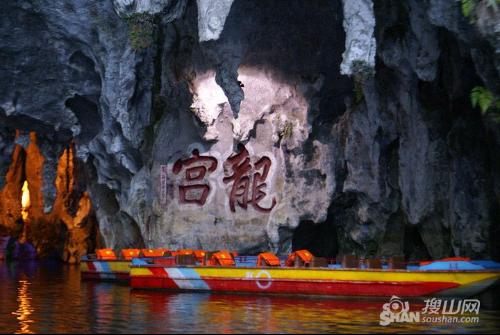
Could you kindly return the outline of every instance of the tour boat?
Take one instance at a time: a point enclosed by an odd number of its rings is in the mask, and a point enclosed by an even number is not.
[[[500,279],[500,264],[490,261],[474,261],[464,258],[455,258],[421,263],[417,265],[402,267],[365,262],[361,268],[357,263],[341,262],[344,264],[314,264],[314,258],[308,251],[302,250],[294,253],[285,261],[267,252],[256,257],[235,257],[225,251],[212,255],[208,262],[184,262],[182,266],[171,257],[161,258],[153,260],[133,259],[130,272],[132,289],[161,289],[181,291],[203,291],[249,293],[289,294],[332,296],[381,297],[397,296],[402,297],[443,296],[470,296],[475,295],[492,285]]]
[[[95,255],[86,255],[81,258],[80,266],[81,278],[85,280],[116,281],[122,281],[126,282],[130,280],[130,267],[133,258],[140,258],[144,260],[149,260],[166,256],[173,257],[178,257],[187,254],[197,254],[199,258],[204,256],[204,252],[196,250],[181,250],[173,252],[168,249],[122,249],[118,256],[113,249],[97,249]]]
[[[97,249],[95,255],[87,255],[81,258],[80,268],[81,272],[81,278],[89,280],[118,281],[129,281],[130,277],[130,266],[133,258],[141,257],[145,259],[166,256],[164,255],[170,251],[167,249],[123,249],[118,257],[112,249]]]

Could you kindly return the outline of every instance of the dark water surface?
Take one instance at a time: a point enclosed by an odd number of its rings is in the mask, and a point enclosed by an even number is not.
[[[35,333],[69,332],[90,333],[110,332],[121,333],[278,333],[389,332],[421,332],[474,333],[481,332],[500,333],[500,314],[497,293],[491,292],[482,295],[481,300],[480,322],[475,324],[425,324],[417,323],[395,324],[385,327],[379,326],[379,317],[384,300],[339,300],[315,298],[214,294],[168,293],[157,291],[142,291],[130,290],[128,286],[109,283],[81,282],[79,267],[47,262],[0,263],[0,332]]]

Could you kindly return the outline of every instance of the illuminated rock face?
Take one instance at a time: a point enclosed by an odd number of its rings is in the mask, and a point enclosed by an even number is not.
[[[246,98],[242,101],[238,119],[234,118],[225,95],[215,82],[214,72],[202,73],[193,80],[192,91],[195,100],[189,109],[202,124],[190,131],[174,116],[165,118],[159,130],[163,134],[155,144],[157,152],[151,175],[155,194],[154,207],[161,223],[154,226],[157,246],[167,244],[173,248],[191,248],[216,249],[220,247],[243,250],[279,247],[279,227],[297,227],[300,217],[314,221],[325,221],[333,186],[332,179],[327,177],[331,168],[327,147],[318,142],[313,143],[317,154],[308,161],[301,157],[291,157],[289,151],[302,150],[308,139],[310,130],[307,121],[310,110],[307,100],[318,91],[319,83],[302,83],[298,80],[284,83],[270,74],[250,68],[242,68],[239,76]],[[325,176],[322,181],[301,177],[289,178],[295,170]],[[199,168],[204,175],[197,179]],[[161,145],[166,142],[172,143],[167,148]],[[199,154],[193,155],[193,150],[197,150]]]
[[[31,133],[26,148],[16,145],[12,163],[7,174],[5,186],[0,194],[0,217],[3,232],[17,239],[22,243],[27,242],[35,247],[37,256],[41,258],[48,257],[59,257],[68,262],[73,263],[77,262],[81,256],[85,255],[95,247],[96,239],[96,228],[90,199],[87,192],[82,188],[76,175],[74,155],[74,150],[72,145],[65,149],[59,159],[56,169],[55,187],[57,191],[53,207],[50,213],[44,213],[44,200],[42,194],[43,167],[45,160],[40,151],[35,133]]]
[[[490,11],[476,30],[460,12],[460,2],[443,0],[419,1],[272,1],[257,10],[251,1],[156,1],[110,0],[106,1],[56,0],[47,3],[7,0],[0,3],[0,170],[2,191],[1,226],[20,237],[21,189],[26,178],[32,191],[29,218],[45,219],[56,213],[68,228],[67,253],[75,256],[91,233],[79,233],[91,201],[99,224],[99,233],[108,247],[228,248],[250,253],[267,249],[283,252],[301,245],[317,254],[404,255],[413,258],[435,258],[452,255],[482,257],[499,254],[497,243],[500,184],[500,129],[492,120],[470,107],[469,94],[474,86],[485,86],[499,95],[499,65],[491,48],[496,47]],[[70,141],[75,145],[76,175],[83,179],[73,206],[61,206],[59,164]],[[40,159],[25,159],[30,153],[28,131],[36,131]],[[22,173],[25,160],[35,167],[25,177]],[[72,208],[70,218],[62,208]]]

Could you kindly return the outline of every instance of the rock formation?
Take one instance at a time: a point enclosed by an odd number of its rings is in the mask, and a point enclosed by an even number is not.
[[[325,256],[348,254],[436,258],[448,256],[500,257],[500,248],[495,241],[500,225],[500,126],[490,116],[471,106],[470,93],[475,86],[483,86],[500,96],[499,13],[479,0],[471,17],[464,17],[459,2],[443,0],[272,1],[261,4],[243,0],[147,0],[54,0],[49,2],[4,0],[0,5],[0,182],[11,199],[20,199],[23,176],[5,178],[9,171],[20,171],[20,147],[30,145],[29,132],[35,132],[43,163],[39,168],[40,215],[57,215],[71,228],[91,203],[103,242],[108,247],[148,247],[234,249],[245,254],[269,249],[282,253],[301,247]],[[81,205],[59,206],[57,167],[71,142],[74,146]],[[12,234],[20,233],[5,214],[9,205],[20,216],[20,205],[0,199],[0,224]],[[89,246],[90,231],[65,242]],[[38,246],[44,238],[32,237]]]

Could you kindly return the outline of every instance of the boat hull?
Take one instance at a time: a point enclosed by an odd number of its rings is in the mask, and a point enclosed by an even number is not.
[[[424,271],[331,269],[291,268],[240,268],[131,266],[131,284],[132,288],[203,291],[284,294],[318,295],[327,296],[344,296],[387,297],[395,295],[401,297],[412,297],[440,295],[445,296],[450,295],[456,296],[458,291],[463,296],[475,294],[485,289],[499,279],[500,273],[493,271],[475,272],[451,271],[432,272]]]
[[[126,282],[130,280],[130,269],[131,261],[111,260],[85,260],[80,263],[81,274],[81,278],[85,280],[113,281],[121,281]]]

